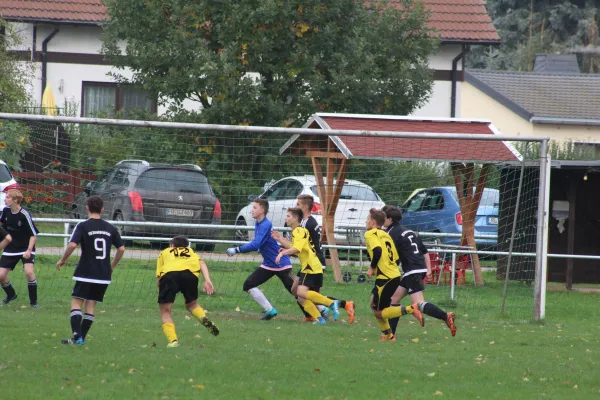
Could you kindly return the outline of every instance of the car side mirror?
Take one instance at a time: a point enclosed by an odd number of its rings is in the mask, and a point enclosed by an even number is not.
[[[93,183],[92,182],[88,182],[85,186],[84,191],[86,194],[86,195],[90,196],[93,187]]]
[[[256,195],[252,194],[254,195],[249,195],[248,197],[248,201],[251,202],[255,200],[255,199],[259,197],[259,195]]]

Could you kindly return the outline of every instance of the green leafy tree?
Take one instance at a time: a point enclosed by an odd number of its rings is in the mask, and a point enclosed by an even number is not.
[[[118,80],[136,83],[165,101],[173,101],[173,111],[180,111],[183,100],[194,100],[202,105],[201,122],[279,126],[301,125],[315,111],[399,114],[407,114],[425,103],[431,91],[432,77],[427,61],[436,48],[436,41],[426,26],[427,15],[420,2],[404,1],[402,9],[387,6],[388,2],[377,3],[375,11],[354,0],[323,1],[319,0],[194,0],[136,0],[128,1],[106,0],[110,19],[105,27],[104,52],[118,68],[129,68],[134,72],[131,79],[117,74]]]

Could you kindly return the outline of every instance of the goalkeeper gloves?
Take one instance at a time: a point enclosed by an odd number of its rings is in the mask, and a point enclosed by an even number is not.
[[[228,248],[226,252],[229,257],[233,256],[239,252],[240,252],[239,247],[231,247],[233,248]]]

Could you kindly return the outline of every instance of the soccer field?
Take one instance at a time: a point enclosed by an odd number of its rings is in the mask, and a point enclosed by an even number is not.
[[[39,257],[38,278],[40,282],[40,310],[28,308],[24,278],[19,270],[12,274],[20,297],[8,306],[0,307],[2,346],[0,353],[0,398],[31,399],[183,399],[196,398],[219,399],[364,399],[368,398],[467,399],[600,398],[600,374],[598,370],[600,334],[599,295],[550,291],[547,298],[547,320],[542,324],[516,321],[522,318],[502,318],[485,308],[498,302],[498,285],[493,282],[485,288],[467,288],[457,294],[467,299],[467,290],[478,294],[469,301],[456,303],[458,334],[453,338],[442,322],[427,317],[425,328],[421,328],[411,316],[400,320],[397,343],[379,342],[378,328],[366,305],[371,284],[336,285],[327,281],[323,292],[355,300],[358,304],[356,324],[348,325],[344,320],[321,326],[302,323],[299,310],[277,281],[267,285],[266,292],[283,314],[268,322],[259,320],[259,310],[240,289],[250,265],[226,270],[227,262],[210,268],[218,292],[212,299],[202,295],[198,301],[208,309],[210,318],[221,328],[221,334],[215,338],[184,311],[182,299],[178,300],[174,317],[181,343],[179,348],[167,349],[155,300],[156,288],[151,267],[125,261],[107,295],[107,302],[96,309],[96,320],[84,346],[61,346],[60,339],[69,336],[69,309],[72,267],[61,273],[53,272],[54,257]],[[442,292],[428,289],[426,298],[441,302]],[[531,316],[531,301],[527,300],[524,310]]]

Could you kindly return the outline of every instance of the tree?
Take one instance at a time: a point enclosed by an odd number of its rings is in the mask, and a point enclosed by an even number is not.
[[[468,65],[472,68],[485,68],[524,71],[532,71],[535,54],[546,53],[577,53],[580,66],[582,71],[591,73],[600,72],[600,55],[598,51],[592,52],[585,48],[585,52],[580,49],[589,47],[597,49],[600,44],[599,30],[600,14],[600,0],[490,0],[485,4],[503,42],[498,48],[475,47],[468,58]]]
[[[399,114],[408,114],[425,103],[431,91],[432,77],[427,60],[436,48],[436,40],[425,25],[428,16],[419,2],[404,1],[402,9],[387,6],[387,2],[373,3],[376,11],[355,0],[324,1],[320,0],[165,0],[134,0],[130,1],[106,0],[110,20],[105,27],[103,51],[117,67],[133,71],[131,78],[116,74],[118,80],[137,84],[159,97],[162,102],[173,101],[172,111],[178,113],[184,100],[195,100],[204,108],[198,118],[202,122],[278,126],[297,126],[305,122],[309,115],[318,111]]]
[[[23,112],[23,109],[29,105],[30,98],[27,88],[31,81],[33,70],[33,63],[17,60],[10,50],[20,44],[18,35],[14,32],[11,25],[0,19],[0,112]]]

